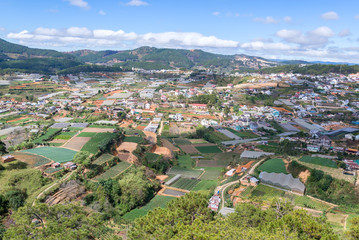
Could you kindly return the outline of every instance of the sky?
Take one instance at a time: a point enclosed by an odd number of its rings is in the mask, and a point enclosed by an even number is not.
[[[359,0],[303,0],[299,1],[289,0],[258,0],[254,1],[244,0],[88,0],[0,0],[0,37],[8,41],[32,47],[69,51],[82,49],[105,50],[117,50],[132,49],[142,46],[150,46],[162,48],[199,49],[215,53],[228,54],[243,54],[259,56],[271,59],[292,59],[316,61],[329,61],[359,63]]]

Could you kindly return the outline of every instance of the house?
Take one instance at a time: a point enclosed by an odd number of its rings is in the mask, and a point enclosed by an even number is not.
[[[72,162],[68,162],[64,164],[64,168],[70,170],[75,170],[77,167],[78,166],[74,163]]]
[[[282,188],[292,191],[297,193],[304,194],[305,190],[305,185],[297,178],[293,178],[292,174],[276,173],[269,173],[264,171],[259,174],[259,179],[264,183]]]
[[[218,193],[215,194],[210,198],[208,208],[209,208],[213,211],[218,211],[219,205],[221,201],[220,197]]]
[[[2,163],[6,163],[11,162],[15,160],[15,157],[11,155],[4,155],[6,156],[2,156]]]

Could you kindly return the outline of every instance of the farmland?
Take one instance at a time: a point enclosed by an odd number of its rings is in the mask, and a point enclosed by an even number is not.
[[[197,154],[200,152],[191,144],[187,144],[189,145],[180,145],[178,146],[182,149],[181,150],[188,154]]]
[[[183,168],[192,169],[194,160],[189,156],[188,155],[178,156],[178,161],[179,167]]]
[[[131,221],[135,220],[135,219],[145,215],[150,211],[156,208],[162,208],[166,207],[167,203],[174,199],[174,197],[164,196],[156,195],[149,203],[144,206],[140,208],[135,209],[130,212],[126,213],[123,217],[125,219]]]
[[[353,183],[354,181],[354,176],[350,175],[343,174],[343,173],[342,169],[335,168],[323,166],[315,164],[305,162],[301,162],[301,164],[309,168],[320,170],[327,174],[332,176],[333,178],[340,179]]]
[[[302,162],[309,163],[324,166],[326,167],[337,168],[335,161],[325,158],[318,157],[304,156],[298,160]]]
[[[63,146],[64,147],[78,151],[80,151],[87,142],[91,140],[91,138],[89,137],[74,137]]]
[[[52,139],[54,137],[59,133],[60,133],[61,129],[53,128],[49,128],[46,132],[45,134],[34,140],[35,145],[37,143],[42,143]]]
[[[274,188],[261,184],[260,184],[251,192],[250,197],[256,197],[263,200],[270,200],[273,198],[282,198],[286,199],[290,201],[296,206],[304,207],[318,210],[323,211],[323,210],[327,210],[330,206],[324,203],[314,200],[313,200],[307,196],[301,196],[287,192]]]
[[[83,146],[81,150],[83,151],[87,151],[94,154],[99,150],[99,143],[105,140],[106,139],[110,139],[115,138],[116,134],[117,133],[98,133],[92,137],[90,141],[89,141]]]
[[[175,175],[180,174],[184,177],[191,178],[197,178],[201,175],[203,171],[199,170],[193,170],[177,167],[173,166],[167,173],[167,175]]]
[[[223,168],[217,167],[204,167],[205,172],[204,173],[201,177],[200,179],[203,180],[214,180],[219,179],[217,178],[221,175]]]
[[[31,167],[38,167],[47,164],[51,162],[50,160],[41,156],[23,152],[12,152],[9,154],[11,154],[18,160],[27,164]]]
[[[99,180],[104,180],[116,177],[117,176],[122,172],[128,168],[131,164],[130,164],[126,162],[120,162],[114,166],[110,168],[106,171],[100,175],[94,178],[94,180],[98,181]]]
[[[217,186],[217,181],[215,180],[202,180],[196,184],[192,189],[192,191],[208,190],[213,189]]]
[[[218,153],[223,152],[216,146],[196,146],[196,148],[199,152],[204,153]]]
[[[178,188],[186,190],[190,190],[200,181],[196,179],[182,178],[181,178],[176,181],[170,186],[173,187]]]
[[[173,139],[172,139],[176,145],[190,145],[191,143],[189,140],[181,138],[175,138]]]
[[[104,164],[105,163],[111,159],[115,157],[114,156],[110,154],[104,153],[106,154],[103,154],[94,161],[93,164],[100,165]]]
[[[141,143],[143,142],[143,138],[138,136],[126,136],[123,140],[124,142],[128,142]]]
[[[80,137],[92,137],[96,135],[98,133],[94,132],[82,132],[77,136]]]
[[[20,151],[22,152],[39,155],[45,157],[54,161],[55,162],[63,163],[66,162],[71,161],[74,157],[76,153],[76,151],[70,150],[65,148],[49,147],[38,147],[40,148],[36,148],[24,150]]]
[[[247,130],[241,131],[237,131],[231,128],[224,128],[236,135],[242,138],[255,138],[259,136],[255,134],[251,131]]]
[[[276,173],[282,173],[287,174],[287,173],[283,160],[278,158],[273,158],[275,159],[270,159],[264,162],[258,169],[261,171],[263,171],[271,173],[271,172]]]

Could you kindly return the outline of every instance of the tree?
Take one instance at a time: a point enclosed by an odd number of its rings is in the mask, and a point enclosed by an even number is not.
[[[72,204],[64,205],[60,204],[49,207],[47,204],[39,204],[35,206],[30,206],[28,205],[19,209],[12,217],[15,223],[5,232],[5,239],[29,239],[29,235],[33,239],[95,239],[103,233],[111,231],[106,227],[104,225],[98,213],[89,214],[84,211],[82,207]]]
[[[8,203],[8,207],[14,210],[16,210],[24,205],[27,197],[27,194],[25,190],[14,189],[7,192],[6,191],[5,197]]]
[[[8,153],[6,149],[6,147],[5,143],[0,140],[0,154],[2,155]]]
[[[78,164],[83,164],[81,165],[87,166],[91,164],[91,154],[89,152],[85,151],[81,151],[77,153],[76,154],[74,157],[73,161]]]
[[[356,217],[352,219],[351,218],[350,223],[351,223],[350,228],[345,234],[346,235],[348,239],[352,240],[359,239],[359,217]]]
[[[2,215],[6,213],[7,213],[8,209],[8,202],[5,197],[6,196],[4,196],[0,194],[0,215]]]

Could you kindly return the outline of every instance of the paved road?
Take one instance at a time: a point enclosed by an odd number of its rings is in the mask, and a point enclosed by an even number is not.
[[[219,190],[221,193],[221,208],[225,207],[224,206],[224,194],[226,190],[228,187],[240,182],[242,180],[249,175],[253,174],[254,173],[254,169],[262,162],[266,159],[263,159],[259,161],[252,166],[247,173],[248,174],[245,174],[238,180],[233,181],[217,187],[215,190],[215,192],[216,194]]]

